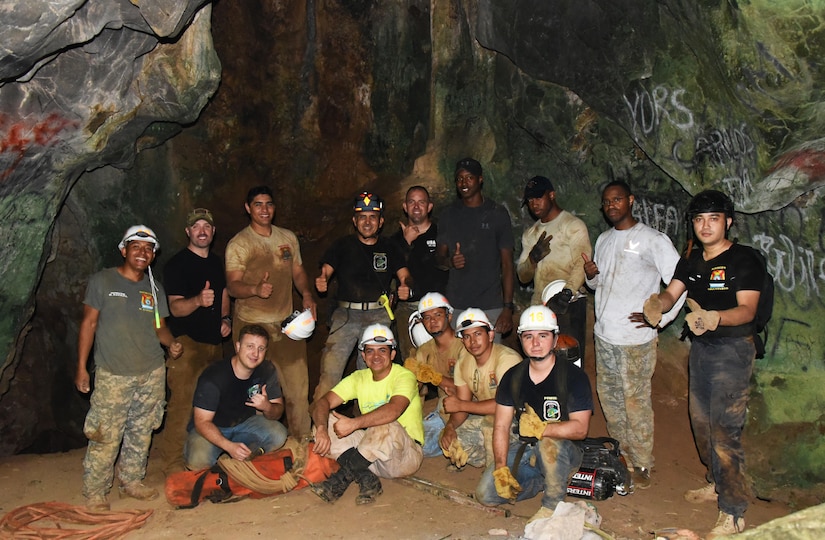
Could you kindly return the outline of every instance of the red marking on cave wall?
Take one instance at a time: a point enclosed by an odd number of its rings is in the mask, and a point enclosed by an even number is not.
[[[791,167],[806,175],[811,180],[820,179],[825,177],[825,151],[819,150],[798,150],[800,151],[789,152],[783,155],[779,158],[774,166],[769,169],[768,174],[785,167]]]
[[[0,117],[0,155],[8,153],[14,156],[13,163],[0,173],[0,182],[5,180],[11,175],[30,149],[34,147],[46,147],[56,144],[59,140],[58,135],[63,131],[77,126],[78,122],[64,118],[56,113],[52,113],[46,117],[32,123],[30,119],[17,122],[7,126],[7,117]]]

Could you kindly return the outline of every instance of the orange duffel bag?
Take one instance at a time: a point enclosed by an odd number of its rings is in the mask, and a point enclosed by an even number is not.
[[[225,455],[211,468],[198,471],[185,471],[172,474],[166,478],[165,493],[168,502],[179,509],[195,508],[204,498],[216,503],[247,497],[260,498],[303,488],[312,483],[323,481],[338,469],[339,465],[335,460],[315,454],[312,450],[314,443],[303,446],[296,443],[289,443],[279,450],[258,456],[247,462],[240,462]]]

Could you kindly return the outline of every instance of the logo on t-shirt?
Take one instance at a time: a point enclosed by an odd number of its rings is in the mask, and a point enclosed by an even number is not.
[[[726,279],[726,267],[717,267],[712,269],[709,278],[709,290],[720,289],[726,289],[725,281]]]
[[[289,245],[288,246],[287,244],[279,246],[279,248],[282,260],[287,261],[291,260],[292,258],[291,250]]]
[[[549,396],[544,398],[543,415],[544,421],[553,422],[561,421],[561,410],[557,396]]]
[[[141,291],[140,308],[143,311],[153,311],[154,307],[154,299],[151,293]]]
[[[388,258],[386,253],[373,253],[373,270],[381,272],[386,272],[388,269]]]
[[[489,377],[488,388],[491,390],[495,390],[497,387],[497,381],[495,372],[491,372],[489,373]]]

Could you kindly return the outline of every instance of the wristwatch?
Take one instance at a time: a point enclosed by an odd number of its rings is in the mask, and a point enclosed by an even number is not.
[[[507,302],[503,303],[503,305],[504,308],[508,308],[512,310],[513,311],[515,311],[515,304],[512,302]]]

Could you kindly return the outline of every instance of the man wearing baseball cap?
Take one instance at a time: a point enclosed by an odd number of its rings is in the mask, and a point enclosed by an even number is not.
[[[84,300],[84,310],[78,336],[78,366],[74,384],[81,393],[88,393],[91,388],[88,364],[94,342],[95,382],[90,409],[85,420],[84,431],[89,441],[84,461],[83,494],[90,511],[109,510],[108,492],[112,488],[115,461],[120,453],[117,471],[121,495],[143,500],[156,499],[159,491],[143,484],[152,432],[161,425],[164,412],[166,371],[162,346],[166,347],[171,358],[179,358],[183,348],[166,326],[164,320],[169,315],[165,291],[153,278],[150,265],[160,244],[154,232],[143,224],[128,228],[118,247],[124,260],[120,266],[103,270],[90,277]]]
[[[188,245],[171,258],[164,268],[164,279],[171,315],[168,320],[170,331],[184,346],[184,354],[178,359],[167,362],[167,385],[170,393],[167,403],[167,412],[163,430],[156,437],[154,447],[162,457],[164,473],[168,474],[183,470],[183,448],[187,435],[187,425],[191,416],[193,395],[198,378],[206,367],[222,358],[222,340],[231,334],[230,304],[223,261],[210,250],[216,229],[212,213],[206,208],[195,208],[187,216],[185,231],[188,238]]]
[[[582,359],[586,341],[586,306],[587,296],[581,290],[586,278],[581,260],[581,254],[592,255],[592,248],[586,224],[580,219],[559,206],[553,183],[545,176],[535,176],[526,183],[522,205],[526,205],[536,222],[526,229],[522,236],[522,251],[517,262],[517,274],[520,282],[526,285],[532,281],[534,288],[531,304],[541,304],[542,292],[547,285],[556,280],[564,280],[571,300],[551,306],[557,317],[561,333],[573,336],[579,343]]]
[[[513,262],[514,241],[510,216],[505,207],[482,195],[484,179],[481,164],[473,158],[464,158],[457,163],[454,177],[458,198],[440,213],[437,240],[437,258],[442,267],[448,269],[447,296],[455,308],[461,310],[471,307],[478,307],[484,310],[491,321],[495,321],[496,340],[500,341],[501,336],[512,331],[514,306],[513,297],[515,284]]]

